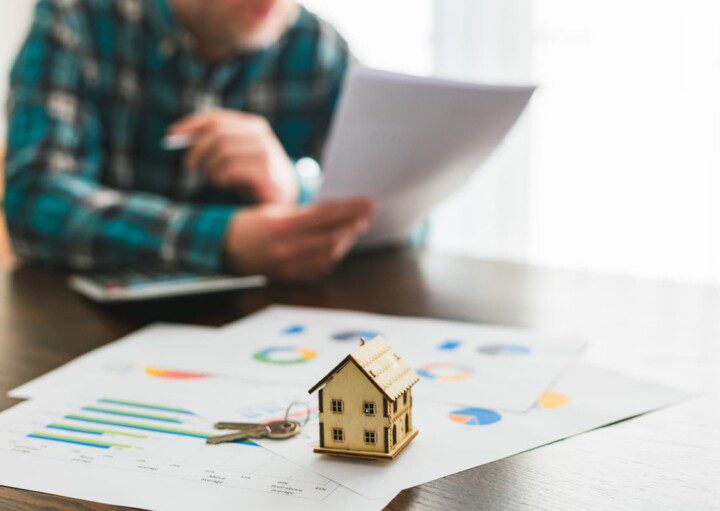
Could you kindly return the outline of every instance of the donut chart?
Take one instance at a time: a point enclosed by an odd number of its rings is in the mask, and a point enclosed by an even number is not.
[[[419,376],[426,379],[445,382],[460,381],[468,379],[472,376],[473,370],[469,367],[447,362],[437,362],[420,366],[416,371]]]
[[[287,365],[300,364],[309,361],[317,356],[317,352],[311,349],[294,346],[272,346],[260,350],[253,354],[253,358],[258,362],[275,365]]]

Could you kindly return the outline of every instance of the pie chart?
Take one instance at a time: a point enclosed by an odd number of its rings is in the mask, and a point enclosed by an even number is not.
[[[479,347],[478,352],[485,355],[495,356],[510,355],[526,355],[531,353],[531,348],[521,344],[505,343],[507,344],[487,344]]]
[[[475,426],[487,425],[492,424],[501,420],[501,415],[495,411],[481,408],[470,407],[453,411],[449,415],[450,420],[458,423]]]
[[[381,334],[376,331],[367,329],[367,330],[360,329],[358,330],[354,330],[340,331],[333,334],[332,338],[337,341],[358,341],[362,338],[366,340],[370,340]]]
[[[469,367],[450,363],[438,362],[432,363],[419,367],[416,371],[419,376],[428,380],[447,382],[461,381],[470,378],[474,371]]]
[[[144,370],[145,374],[152,377],[161,378],[181,380],[187,380],[207,378],[208,374],[177,370],[173,370],[154,367],[145,367]]]

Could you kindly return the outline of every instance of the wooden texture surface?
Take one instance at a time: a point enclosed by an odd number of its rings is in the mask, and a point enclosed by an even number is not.
[[[716,288],[549,269],[412,252],[390,252],[351,258],[334,276],[319,284],[297,287],[273,286],[267,289],[138,305],[96,306],[65,289],[66,273],[26,267],[0,275],[0,407],[4,408],[15,403],[4,395],[7,390],[152,321],[169,321],[218,326],[273,303],[356,309],[395,314],[424,316],[538,328],[585,338],[591,342],[583,360],[701,393],[689,402],[598,430],[407,490],[393,499],[390,509],[632,509],[720,509],[720,291]],[[0,487],[0,509],[108,509],[112,507]]]

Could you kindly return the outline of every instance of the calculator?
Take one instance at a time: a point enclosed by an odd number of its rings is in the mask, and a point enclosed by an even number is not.
[[[266,285],[266,278],[260,275],[244,276],[237,276],[221,274],[201,274],[189,272],[137,269],[103,273],[76,274],[70,277],[68,285],[72,289],[96,302],[122,302],[148,300],[181,296],[203,294],[260,287]]]

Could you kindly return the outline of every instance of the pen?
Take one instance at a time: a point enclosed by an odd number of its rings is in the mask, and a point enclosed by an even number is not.
[[[173,135],[166,135],[161,141],[161,146],[164,150],[171,151],[186,149],[192,145],[194,138],[191,134],[177,134]]]

